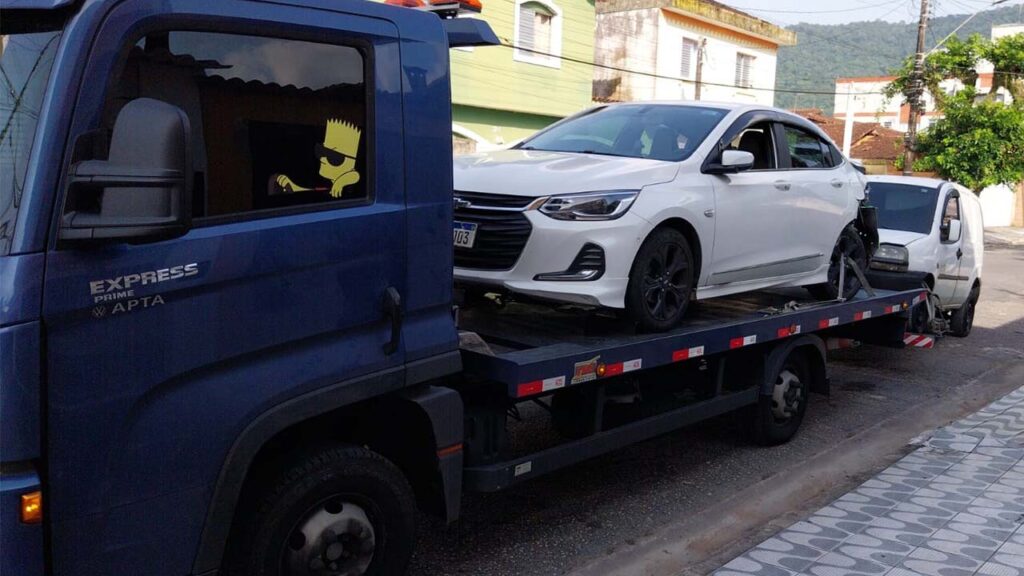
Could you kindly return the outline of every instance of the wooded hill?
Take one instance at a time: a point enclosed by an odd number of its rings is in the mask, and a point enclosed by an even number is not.
[[[776,89],[797,89],[815,92],[834,92],[836,77],[872,76],[887,75],[916,47],[917,22],[893,23],[877,20],[837,25],[799,24],[786,27],[798,34],[798,45],[779,48]],[[1020,7],[1013,5],[980,13],[956,34],[964,38],[973,33],[979,33],[988,38],[992,25],[1020,23]],[[785,108],[820,108],[830,115],[834,104],[833,95],[799,94],[776,92],[774,105]],[[966,14],[944,16],[930,20],[927,41],[929,48],[942,39],[966,19]]]

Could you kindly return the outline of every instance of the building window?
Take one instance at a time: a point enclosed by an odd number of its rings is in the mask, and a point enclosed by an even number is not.
[[[892,128],[893,124],[893,122],[891,121],[885,121],[884,120],[883,125],[885,128]]]
[[[517,0],[514,44],[516,48],[514,55],[514,60],[554,67],[560,67],[560,60],[562,39],[561,20],[561,10],[554,4],[547,2]]]
[[[682,42],[680,73],[681,78],[692,78],[695,72],[695,66],[697,62],[698,45],[697,41],[685,37]]]
[[[753,56],[737,52],[736,63],[735,84],[737,87],[748,88],[752,87],[751,78],[751,71],[755,57]]]

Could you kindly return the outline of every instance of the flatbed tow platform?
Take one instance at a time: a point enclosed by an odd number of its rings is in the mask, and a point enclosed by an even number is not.
[[[772,444],[787,440],[796,432],[807,403],[798,400],[789,414],[784,407],[794,374],[802,391],[827,392],[826,342],[834,338],[898,348],[904,347],[908,311],[927,297],[923,290],[861,292],[849,301],[811,301],[803,290],[791,289],[694,302],[681,326],[666,333],[638,334],[624,322],[605,313],[515,303],[478,306],[460,311],[463,368],[469,379],[506,390],[500,422],[492,422],[495,410],[475,420],[478,429],[467,435],[467,466],[464,472],[464,488],[477,491],[496,491],[535,476],[740,408],[757,406],[761,443]],[[530,400],[544,407],[569,440],[533,453],[506,459],[505,412],[517,416],[515,405]],[[610,423],[608,407],[624,403],[635,404],[656,396],[658,408],[633,410],[634,417]]]

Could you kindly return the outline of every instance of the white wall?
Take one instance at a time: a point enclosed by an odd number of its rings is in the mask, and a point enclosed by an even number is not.
[[[1010,226],[1013,220],[1015,208],[1015,196],[1012,189],[1004,185],[996,185],[985,188],[979,195],[983,216],[985,228]]]
[[[749,89],[734,87],[737,53],[741,52],[755,58],[751,70],[750,82],[753,88],[774,88],[777,59],[776,49],[768,49],[753,43],[740,43],[729,37],[716,35],[712,32],[691,26],[661,12],[659,16],[659,28],[657,48],[657,63],[659,76],[674,78],[680,76],[683,38],[688,38],[697,41],[706,40],[702,79],[701,100],[749,103],[771,106],[774,100],[774,91]],[[662,100],[694,99],[695,83],[662,78],[657,81],[656,91],[652,98]],[[696,56],[691,67],[696,69]]]
[[[725,86],[702,85],[701,100],[752,103],[771,106],[774,100],[774,91],[734,88],[737,51],[756,57],[750,70],[752,87],[774,87],[777,61],[776,49],[766,49],[758,43],[741,43],[728,36],[716,35],[714,31],[690,26],[666,15],[658,8],[597,14],[597,32],[595,36],[595,62],[612,67],[642,72],[646,74],[634,74],[596,67],[594,77],[597,84],[618,79],[620,83],[607,96],[617,100],[688,100],[694,98],[694,82],[679,81],[683,37],[695,40],[707,39],[702,80]],[[694,55],[690,79],[695,71],[696,59]]]

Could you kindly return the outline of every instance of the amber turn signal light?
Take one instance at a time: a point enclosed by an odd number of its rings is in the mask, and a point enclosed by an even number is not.
[[[22,523],[31,524],[41,523],[43,518],[42,513],[42,495],[40,491],[35,491],[21,496],[21,509],[20,514]]]

